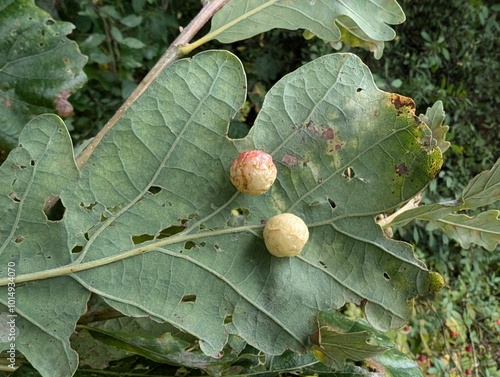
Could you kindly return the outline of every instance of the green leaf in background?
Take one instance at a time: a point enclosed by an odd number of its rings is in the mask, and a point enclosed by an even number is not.
[[[263,32],[276,28],[295,30],[301,28],[307,30],[328,42],[335,44],[342,41],[347,43],[353,42],[357,45],[368,46],[379,58],[383,51],[380,42],[391,40],[395,37],[395,31],[386,24],[399,24],[405,20],[404,13],[395,0],[388,1],[352,2],[346,3],[341,1],[319,0],[242,0],[228,2],[214,17],[212,22],[211,33],[216,34],[216,39],[223,43],[230,43],[248,38]],[[343,39],[339,26],[344,30],[346,34]]]
[[[463,191],[462,196],[465,208],[476,208],[486,206],[500,200],[500,157],[490,170],[481,172],[471,180]]]
[[[125,317],[106,321],[90,326],[79,326],[79,328],[89,333],[96,339],[108,345],[143,356],[155,362],[206,370],[213,374],[216,370],[220,372],[238,358],[246,343],[237,337],[231,337],[228,344],[217,358],[210,357],[201,352],[197,344],[197,339],[181,332],[167,323],[158,323],[145,318],[129,318]]]
[[[70,23],[53,20],[50,15],[35,5],[33,0],[2,0],[0,6],[0,148],[12,149],[17,143],[19,134],[27,122],[35,115],[54,111],[61,116],[69,116],[73,109],[67,98],[85,83],[86,77],[82,70],[87,60],[79,51],[77,44],[65,37],[74,27]]]
[[[42,211],[48,193],[60,196],[65,210],[62,220],[57,221],[60,243],[40,246],[25,254],[17,279],[22,282],[70,274],[71,279],[62,277],[39,282],[51,287],[50,305],[64,305],[69,284],[62,285],[58,279],[77,282],[127,316],[148,317],[159,322],[166,321],[198,338],[201,351],[216,357],[233,333],[268,355],[282,354],[285,350],[304,351],[309,348],[309,336],[314,332],[317,311],[341,307],[348,301],[363,306],[369,324],[380,330],[401,327],[412,314],[412,298],[433,291],[433,275],[416,259],[410,245],[386,238],[374,220],[376,215],[398,207],[424,188],[441,167],[441,152],[429,128],[415,116],[413,100],[378,90],[367,67],[353,54],[335,54],[322,57],[286,76],[269,91],[253,128],[245,139],[231,140],[227,135],[230,122],[244,102],[246,83],[241,62],[229,52],[210,51],[176,62],[161,74],[103,139],[77,178],[69,141],[47,148],[46,159],[68,160],[66,169],[51,161],[54,172],[47,174],[32,168],[34,175],[22,182],[22,188],[34,180],[32,199],[36,210],[24,212],[24,206],[17,209],[20,217],[38,216],[45,222]],[[250,197],[238,193],[229,180],[229,166],[241,150],[255,148],[271,152],[278,167],[278,180],[264,196]],[[303,218],[310,229],[310,239],[299,258],[275,258],[266,251],[262,238],[263,223],[275,214],[289,211]],[[0,218],[7,233],[0,264],[4,265],[19,252],[12,218]],[[9,193],[16,181],[7,166],[1,176]],[[50,182],[63,179],[66,190],[48,189]],[[23,237],[41,238],[31,225]],[[53,310],[51,320],[59,323],[60,310]],[[41,350],[29,349],[22,351],[33,358]],[[59,127],[60,121],[46,116],[54,128]],[[30,139],[22,143],[39,145],[43,140]],[[49,263],[37,263],[50,251]],[[47,324],[37,323],[39,332],[47,331]],[[64,328],[70,334],[74,327],[70,320]],[[30,342],[33,332],[24,332],[25,340]],[[87,292],[74,296],[86,301]],[[22,166],[31,166],[27,156]],[[44,368],[42,375],[54,376]],[[45,233],[47,240],[56,236]]]
[[[404,354],[396,349],[391,349],[391,350],[376,356],[370,360],[365,361],[364,366],[374,373],[373,374],[377,376],[396,377],[423,377],[424,375],[418,364],[407,355]]]
[[[72,259],[68,247],[66,226],[60,219],[54,218],[44,212],[44,206],[54,195],[58,195],[68,183],[77,179],[78,174],[74,160],[70,137],[62,121],[56,115],[45,115],[32,120],[20,134],[20,146],[12,151],[0,168],[0,261],[2,277],[15,276],[37,271],[43,271],[71,263]],[[29,282],[25,284],[16,284],[14,301],[9,300],[8,287],[0,287],[0,312],[14,315],[18,334],[15,343],[16,350],[24,355],[32,365],[46,376],[71,376],[78,366],[78,356],[70,347],[69,338],[75,327],[77,321],[85,311],[89,293],[86,289],[69,277],[59,277],[54,279]],[[10,341],[0,343],[0,351],[9,350]]]
[[[500,222],[498,210],[488,210],[474,217],[463,214],[454,214],[453,212],[468,209],[474,209],[492,204],[500,199],[500,160],[499,158],[491,169],[482,172],[472,179],[464,190],[460,199],[446,203],[422,205],[404,212],[396,216],[387,226],[402,226],[413,220],[429,221],[429,225],[433,228],[438,228],[445,232],[449,237],[459,242],[463,248],[467,249],[473,243],[492,251],[500,244]]]
[[[430,108],[428,108],[425,114],[420,114],[420,119],[427,124],[433,133],[433,137],[438,141],[438,146],[443,154],[450,147],[450,142],[446,141],[445,138],[446,134],[449,129],[449,126],[443,124],[445,118],[445,114],[442,101],[438,101]]]
[[[496,210],[490,210],[481,213],[474,217],[469,216],[462,214],[450,214],[445,217],[438,218],[429,222],[430,228],[439,228],[451,238],[459,242],[462,248],[467,249],[473,244],[481,246],[490,251],[494,251],[500,242],[500,211]]]
[[[339,370],[343,368],[346,360],[355,361],[362,361],[385,352],[394,347],[394,344],[386,337],[379,333],[375,333],[373,329],[365,323],[358,321],[354,322],[343,315],[332,311],[328,312],[320,312],[318,316],[318,328],[312,337],[313,346],[312,351],[316,358],[328,367]]]

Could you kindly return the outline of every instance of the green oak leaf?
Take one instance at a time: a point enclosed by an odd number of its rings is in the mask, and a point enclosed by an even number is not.
[[[381,334],[376,332],[366,324],[361,321],[353,321],[341,314],[332,311],[328,312],[320,312],[318,316],[318,328],[311,338],[313,343],[312,352],[319,361],[328,367],[338,370],[344,368],[345,360],[356,361],[362,361],[385,352],[394,347],[394,345],[388,338]]]
[[[367,368],[372,372],[374,376],[395,377],[423,377],[424,375],[418,364],[407,355],[395,349],[390,350],[377,356],[369,360],[366,360],[363,366]]]
[[[443,124],[445,117],[445,113],[443,107],[442,101],[438,101],[430,108],[428,108],[425,114],[420,114],[419,118],[429,126],[433,133],[433,137],[438,141],[438,145],[442,153],[445,153],[450,146],[450,142],[446,141],[445,138],[446,134],[449,129],[449,126]]]
[[[419,220],[428,221],[430,226],[435,229],[439,228],[450,237],[458,241],[463,248],[469,248],[471,244],[476,244],[490,250],[494,250],[500,241],[500,223],[498,210],[490,210],[483,212],[476,216],[453,213],[461,210],[472,209],[492,204],[500,199],[500,160],[499,158],[491,169],[480,173],[472,179],[462,193],[459,199],[443,203],[423,205],[403,212],[395,217],[387,226],[402,226],[413,220]]]
[[[0,80],[1,84],[0,89],[0,148],[12,149],[17,143],[19,134],[27,122],[35,115],[50,112],[55,112],[62,116],[68,116],[72,111],[72,107],[67,98],[85,83],[86,77],[82,69],[88,59],[79,52],[77,44],[65,37],[74,27],[70,23],[53,20],[48,13],[37,7],[33,0],[5,0],[0,3]]]
[[[280,28],[294,30],[301,28],[322,39],[335,45],[342,42],[356,46],[367,47],[374,52],[377,58],[381,57],[383,49],[383,41],[392,40],[395,36],[395,31],[386,24],[401,24],[405,19],[404,13],[395,0],[388,1],[352,2],[347,3],[340,1],[316,0],[242,0],[229,2],[213,18],[211,30],[209,35],[224,43],[230,43],[245,39],[274,28]]]
[[[462,196],[465,208],[476,208],[486,206],[492,204],[500,199],[500,157],[491,169],[480,173],[471,180],[463,191]]]
[[[0,272],[2,277],[17,277],[27,273],[47,270],[71,263],[72,259],[67,244],[67,228],[61,220],[49,219],[44,210],[45,204],[64,189],[68,182],[75,181],[78,176],[69,135],[62,121],[56,115],[45,115],[30,121],[21,134],[19,146],[11,152],[0,168]],[[85,311],[90,292],[68,276],[51,279],[21,283],[10,281],[9,287],[0,287],[0,312],[12,314],[18,331],[14,347],[25,356],[31,364],[45,376],[71,376],[78,366],[78,355],[71,349],[69,339],[78,319]],[[0,342],[0,351],[8,350],[11,342]],[[14,289],[14,297],[9,296],[10,288]]]
[[[61,240],[53,245],[40,244],[34,251],[24,254],[23,268],[17,276],[18,283],[47,284],[53,294],[50,305],[66,303],[64,293],[73,282],[86,289],[78,297],[84,301],[90,291],[127,316],[148,317],[159,322],[167,322],[199,339],[200,350],[211,356],[217,356],[233,333],[266,354],[279,355],[286,350],[307,351],[318,311],[336,309],[351,301],[362,306],[369,324],[380,330],[401,327],[411,315],[413,297],[435,291],[432,275],[414,255],[411,245],[386,238],[375,220],[377,214],[393,210],[422,190],[439,170],[443,158],[430,129],[414,113],[415,105],[411,99],[378,90],[367,67],[353,54],[331,54],[315,60],[281,79],[267,94],[256,122],[244,140],[228,138],[229,123],[245,101],[246,81],[241,62],[229,52],[209,51],[178,61],[165,70],[127,111],[101,142],[78,176],[69,140],[49,146],[37,165],[51,165],[50,174],[31,166],[29,156],[24,155],[21,164],[33,173],[17,185],[33,187],[33,210],[27,211],[8,195],[16,183],[10,161],[1,173],[7,192],[3,200],[18,209],[18,215],[0,220],[6,236],[0,261],[4,266],[17,252],[15,218],[34,218],[54,233],[24,232],[23,237]],[[253,147],[271,153],[279,170],[276,182],[264,196],[251,197],[238,193],[229,180],[229,166],[240,152]],[[275,258],[268,253],[262,239],[263,224],[273,215],[289,211],[305,219],[311,236],[301,255],[294,258]],[[60,196],[65,212],[55,228],[42,213],[48,193]],[[24,140],[20,149],[43,145],[43,139]],[[47,121],[57,129],[62,122],[48,115],[33,122]],[[64,190],[49,185],[64,180]],[[61,312],[52,310],[52,320],[57,322]],[[75,325],[68,322],[64,328],[70,333]],[[64,169],[54,159],[68,161]],[[34,122],[25,133],[36,132]],[[38,323],[40,332],[46,330],[45,323]],[[0,281],[4,286],[8,281],[2,273]],[[62,286],[58,279],[71,282]]]
[[[471,244],[476,244],[483,247],[488,250],[492,251],[496,249],[500,242],[500,211],[496,210],[490,210],[481,213],[474,217],[463,214],[451,214],[429,222],[430,227],[436,229],[440,229],[444,232],[451,238],[459,242],[462,248],[466,249],[470,248]]]

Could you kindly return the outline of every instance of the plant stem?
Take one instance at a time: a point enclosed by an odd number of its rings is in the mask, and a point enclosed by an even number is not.
[[[86,163],[97,146],[110,129],[115,125],[125,112],[142,94],[160,74],[164,70],[180,57],[183,53],[180,48],[189,42],[209,19],[230,0],[212,0],[205,2],[203,8],[189,24],[188,26],[181,30],[179,35],[133,92],[112,117],[81,153],[77,156],[76,161],[78,169],[81,169]]]
[[[243,14],[232,21],[211,32],[193,43],[184,45],[180,47],[181,54],[187,54],[198,47],[211,40],[216,38],[218,35],[242,21],[272,5],[279,0],[271,0],[248,12]]]
[[[378,225],[384,229],[390,226],[392,221],[399,215],[407,211],[412,209],[417,208],[422,198],[421,193],[420,193],[408,201],[405,205],[395,212],[389,216],[377,221]]]
[[[16,284],[32,281],[70,275],[79,272],[103,266],[132,257],[140,255],[150,251],[155,250],[161,247],[177,243],[181,243],[192,240],[206,237],[210,237],[240,232],[250,232],[255,229],[262,228],[264,225],[254,225],[205,231],[196,234],[180,233],[174,236],[120,253],[88,262],[82,263],[73,263],[60,267],[52,269],[19,275],[14,279]],[[2,278],[0,281],[0,287],[5,286],[11,283],[11,278]]]

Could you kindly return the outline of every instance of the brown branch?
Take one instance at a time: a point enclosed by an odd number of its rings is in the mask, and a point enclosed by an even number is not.
[[[165,69],[175,61],[182,55],[180,47],[188,43],[216,12],[231,0],[212,0],[210,1],[205,1],[202,9],[186,28],[182,29],[179,35],[151,70],[113,116],[80,154],[76,157],[77,166],[80,170],[86,163],[97,146],[110,129],[113,127],[125,112],[142,94],[160,74]]]

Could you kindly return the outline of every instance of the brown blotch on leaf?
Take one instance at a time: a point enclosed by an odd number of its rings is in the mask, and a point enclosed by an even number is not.
[[[287,153],[282,157],[281,162],[282,162],[289,167],[295,166],[298,165],[298,158],[288,153]]]
[[[55,96],[54,101],[55,109],[58,115],[64,118],[69,116],[73,114],[73,107],[69,101],[68,100],[71,94],[70,92],[66,90],[60,93]]]
[[[405,163],[401,163],[395,167],[395,172],[400,176],[406,175],[408,171],[408,169]]]
[[[402,107],[406,107],[410,108],[411,112],[414,112],[416,108],[415,102],[411,98],[400,95],[395,93],[391,93],[390,98],[391,103],[392,103],[397,110],[401,109]]]
[[[329,140],[334,139],[334,132],[332,128],[328,128],[322,133],[321,138]]]
[[[331,139],[333,140],[328,140],[328,153],[331,154],[342,149],[344,147],[345,143],[337,139]]]

